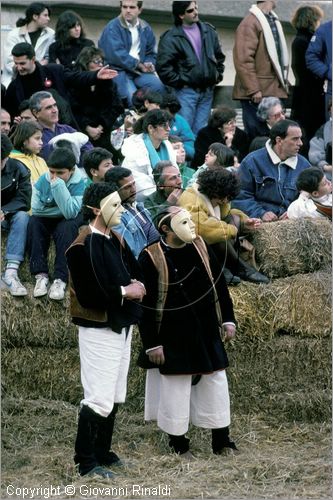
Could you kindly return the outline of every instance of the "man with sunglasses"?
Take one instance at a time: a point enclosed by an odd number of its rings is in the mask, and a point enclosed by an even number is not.
[[[164,84],[174,88],[181,105],[180,114],[186,119],[195,135],[202,128],[206,126],[212,107],[214,86],[223,79],[225,56],[222,52],[217,33],[212,25],[199,21],[197,1],[173,1],[172,10],[175,26],[167,31],[161,36],[158,49],[156,68],[159,76]]]
[[[132,105],[132,95],[138,88],[147,87],[151,90],[162,93],[165,88],[155,72],[156,52],[156,39],[151,27],[147,22],[139,18],[142,11],[143,1],[131,0],[120,1],[121,13],[117,18],[111,20],[105,27],[98,42],[99,48],[103,50],[108,64],[118,71],[118,76],[113,80],[117,84],[119,95],[124,101],[125,105],[129,107]]]

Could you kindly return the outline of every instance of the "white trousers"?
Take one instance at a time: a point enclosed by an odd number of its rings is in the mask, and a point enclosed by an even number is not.
[[[197,385],[192,386],[192,375],[161,375],[158,369],[148,369],[146,377],[145,402],[145,420],[157,420],[158,427],[169,434],[176,435],[183,435],[188,431],[189,423],[202,428],[213,429],[230,426],[230,403],[226,370],[217,371],[211,374],[203,375]]]
[[[127,378],[130,361],[132,325],[127,336],[124,327],[120,335],[109,328],[102,329],[96,328],[89,328],[79,326],[79,346],[81,369],[81,381],[84,392],[84,398],[81,402],[81,405],[86,405],[96,412],[106,418],[111,412],[115,403],[120,403],[125,402],[127,386]]]

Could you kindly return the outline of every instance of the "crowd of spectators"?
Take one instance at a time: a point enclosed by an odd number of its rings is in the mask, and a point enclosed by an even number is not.
[[[174,241],[174,227],[162,224],[161,211],[172,214],[170,221],[178,214],[171,207],[186,209],[195,225],[196,234],[202,238],[223,270],[228,285],[238,285],[242,280],[266,284],[270,280],[239,254],[240,247],[251,249],[251,236],[262,224],[302,217],[332,217],[332,126],[331,115],[332,21],[323,22],[323,11],[317,6],[299,6],[291,22],[297,33],[292,45],[291,63],[296,80],[292,95],[288,77],[290,59],[281,23],[274,11],[276,0],[256,1],[235,31],[233,58],[235,73],[233,99],[241,103],[244,131],[236,122],[237,110],[224,104],[213,108],[214,88],[222,81],[226,60],[215,27],[200,20],[196,1],[172,1],[173,26],[162,34],[158,43],[150,25],[142,19],[143,1],[121,0],[119,15],[108,23],[100,34],[97,45],[85,35],[88,31],[79,15],[70,9],[60,13],[54,30],[48,27],[52,10],[46,4],[35,2],[27,7],[25,15],[8,35],[5,43],[2,76],[1,139],[1,228],[8,233],[2,283],[15,298],[27,295],[27,289],[20,281],[18,272],[27,252],[31,273],[35,280],[33,295],[59,301],[64,299],[69,277],[65,254],[82,229],[108,211],[82,204],[83,199],[115,197],[120,222],[112,223],[112,229],[119,237],[122,245],[126,243],[136,259],[165,233],[169,242]],[[94,467],[81,463],[80,450],[76,458],[84,474],[99,466],[95,456],[92,460]],[[48,256],[51,238],[55,247],[54,269],[49,269]],[[291,105],[291,116],[285,110],[288,98]],[[98,474],[110,477],[102,468]],[[83,216],[89,212],[89,221]]]

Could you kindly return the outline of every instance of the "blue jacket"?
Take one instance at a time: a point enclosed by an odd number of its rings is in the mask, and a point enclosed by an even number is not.
[[[33,215],[43,217],[73,219],[77,216],[81,208],[83,193],[85,189],[85,183],[79,170],[76,166],[74,172],[67,182],[59,178],[54,183],[50,184],[50,175],[48,171],[40,177],[33,187],[32,199],[31,206]]]
[[[271,211],[280,217],[287,209],[291,202],[297,198],[298,192],[296,186],[296,181],[300,172],[312,165],[302,156],[297,154],[297,161],[296,168],[294,169],[284,164],[274,164],[265,147],[246,155],[239,168],[239,173],[241,188],[240,194],[232,202],[232,207],[240,209],[250,217],[256,217],[261,218],[265,212]]]
[[[309,70],[320,78],[328,80],[328,84],[327,93],[332,95],[332,21],[329,21],[322,24],[316,31],[311,39],[306,52],[306,65]]]
[[[189,124],[185,118],[178,113],[177,112],[170,122],[170,134],[178,136],[182,139],[184,148],[188,159],[192,159],[194,155],[194,146],[195,136]]]
[[[123,237],[134,255],[136,259],[142,250],[147,246],[160,239],[160,235],[154,225],[150,214],[148,210],[144,208],[144,204],[141,202],[137,202],[136,207],[139,213],[145,219],[146,229],[146,233],[138,220],[138,216],[135,215],[127,209],[123,213],[121,217],[121,224],[117,225],[111,229],[117,233],[122,237]],[[127,208],[125,204],[123,208]]]
[[[98,47],[103,50],[107,63],[111,65],[114,69],[130,72],[135,72],[136,65],[140,62],[152,62],[155,66],[157,52],[156,39],[152,29],[147,22],[139,19],[140,54],[140,61],[129,54],[131,48],[132,40],[130,31],[121,16],[119,16],[109,22],[104,29],[98,42]]]

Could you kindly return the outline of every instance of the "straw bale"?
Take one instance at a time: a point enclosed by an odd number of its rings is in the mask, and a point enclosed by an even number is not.
[[[252,414],[263,412],[270,414],[277,413],[286,420],[329,421],[331,413],[331,388],[332,382],[331,359],[332,345],[330,337],[320,338],[305,338],[286,335],[277,336],[272,339],[248,338],[239,334],[232,343],[227,345],[227,351],[230,365],[227,370],[232,407],[236,412]]]
[[[329,271],[322,270],[314,273],[273,280],[269,285],[258,285],[246,282],[237,287],[230,287],[239,333],[248,337],[270,338],[281,331],[302,336],[316,337],[329,335],[331,331],[331,275]],[[68,306],[69,302],[68,293],[65,300],[59,302],[50,300],[46,297],[36,299],[32,297],[33,285],[27,285],[29,296],[22,298],[13,298],[8,291],[2,291],[2,347],[20,347],[27,346],[65,349],[77,346],[77,329],[71,322]]]
[[[57,301],[51,300],[46,296],[37,299],[33,297],[33,285],[27,283],[28,296],[17,298],[12,297],[8,291],[2,291],[1,295],[2,301],[2,347],[8,347],[37,346],[50,348],[55,347],[64,349],[77,346],[77,328],[72,324],[68,308],[69,304],[68,292],[64,301]]]
[[[82,389],[80,381],[79,353],[77,348],[65,349],[57,349],[35,348],[27,347],[25,348],[14,348],[2,351],[2,375],[3,393],[9,394],[15,396],[22,396],[28,399],[35,399],[42,398],[66,401],[77,405],[82,397]]]
[[[295,275],[301,273],[307,273],[316,271],[331,264],[332,256],[332,246],[331,242],[332,230],[330,221],[326,219],[300,219],[298,220],[289,220],[263,224],[253,235],[253,241],[256,251],[256,259],[261,272],[272,278],[276,278]]]
[[[239,332],[251,337],[269,338],[281,331],[302,336],[317,337],[330,335],[331,329],[331,271],[327,269],[312,273],[295,275],[290,277],[273,280],[268,285],[259,285],[246,282],[237,287],[230,287],[230,292],[233,302]]]
[[[254,338],[238,335],[235,341],[227,346],[229,361],[228,375],[233,411],[242,414],[266,413],[279,412],[281,417],[291,421],[301,418],[310,421],[325,421],[330,418],[331,372],[331,342],[329,338],[305,338],[286,336],[278,336],[271,339]],[[78,349],[54,349],[25,347],[4,350],[2,356],[3,395],[33,399],[41,398],[65,401],[77,405],[82,397],[83,392],[80,383],[80,373]],[[137,366],[137,360],[141,345],[139,336],[135,330],[132,348],[132,360],[128,380],[128,390],[127,405],[130,411],[143,411],[145,371]]]
[[[29,267],[29,259],[27,253],[26,253],[24,262],[20,266],[19,271],[19,275],[21,280],[24,284],[29,283],[35,283],[34,277],[31,275]],[[51,241],[50,248],[48,254],[48,263],[50,275],[51,277],[53,272],[54,267],[55,251],[55,246],[53,241]],[[2,270],[4,269],[7,238],[7,234],[2,230],[1,237],[1,266]]]

